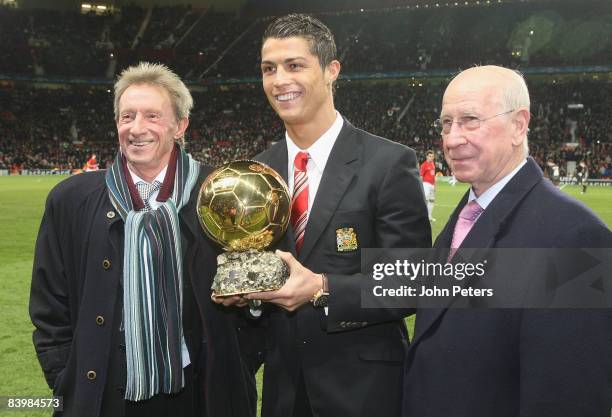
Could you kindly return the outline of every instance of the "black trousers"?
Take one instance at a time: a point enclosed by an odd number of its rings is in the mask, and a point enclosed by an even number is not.
[[[303,372],[300,373],[296,394],[294,405],[293,417],[313,417],[312,410],[308,395],[305,384]]]
[[[179,393],[173,394],[159,394],[148,400],[135,402],[129,401],[125,401],[125,417],[196,417],[197,403],[199,399],[195,397],[198,391],[195,387],[192,366],[190,365],[184,369],[185,377],[185,386]]]

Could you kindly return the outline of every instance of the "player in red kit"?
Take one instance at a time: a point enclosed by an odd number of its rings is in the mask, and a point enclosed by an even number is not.
[[[92,155],[88,161],[86,162],[85,169],[83,169],[87,172],[93,171],[97,171],[99,168],[96,155],[94,154],[92,154]]]
[[[426,154],[426,161],[423,162],[420,167],[420,175],[422,178],[424,191],[428,213],[429,219],[432,222],[437,220],[432,217],[435,199],[435,165],[434,163],[435,155],[432,150],[428,150]]]

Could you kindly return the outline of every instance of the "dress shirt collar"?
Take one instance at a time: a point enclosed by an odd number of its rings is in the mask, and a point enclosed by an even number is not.
[[[313,162],[314,166],[319,173],[322,174],[332,149],[339,134],[343,126],[343,118],[336,110],[336,119],[329,129],[308,148],[303,150],[298,147],[289,136],[287,131],[285,135],[288,153],[288,162],[291,168],[293,167],[294,159],[298,152],[303,151],[309,153],[311,162]],[[293,173],[293,170],[288,171]]]
[[[527,160],[525,159],[512,171],[488,189],[477,198],[472,188],[470,188],[468,203],[475,199],[482,209],[485,210],[488,206],[511,179],[515,176],[522,167],[526,164]]]
[[[156,181],[159,181],[162,185],[167,171],[168,165],[166,165],[150,184],[151,184]],[[136,183],[141,182],[147,183],[147,181],[146,181],[140,177],[132,170],[131,169],[128,163],[128,169],[131,175],[134,184],[138,184]]]

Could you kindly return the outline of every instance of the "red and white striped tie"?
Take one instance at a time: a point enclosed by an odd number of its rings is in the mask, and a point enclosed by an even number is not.
[[[308,218],[308,205],[309,191],[307,171],[307,166],[309,154],[305,152],[299,152],[296,156],[294,162],[294,186],[291,210],[291,223],[294,231],[296,251],[299,254],[304,238],[305,230]]]

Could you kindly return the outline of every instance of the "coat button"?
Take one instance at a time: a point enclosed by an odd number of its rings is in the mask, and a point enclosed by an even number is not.
[[[88,371],[86,375],[87,375],[87,379],[91,380],[95,380],[97,376],[96,372],[92,370]]]
[[[106,215],[108,219],[112,219],[114,218],[116,214],[115,212],[111,210],[112,211],[108,211]]]
[[[104,259],[102,263],[103,269],[107,270],[110,269],[111,265],[111,264],[110,260],[106,259]]]
[[[103,316],[97,316],[95,320],[97,325],[102,326],[104,324],[105,320]]]

